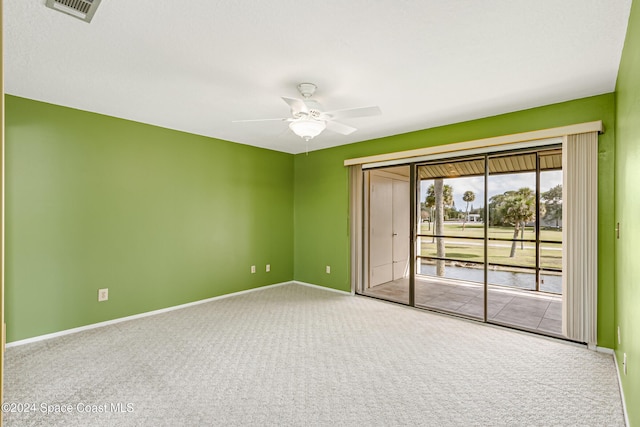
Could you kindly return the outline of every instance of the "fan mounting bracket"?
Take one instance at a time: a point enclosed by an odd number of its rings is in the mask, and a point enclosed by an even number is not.
[[[297,87],[301,95],[305,98],[310,98],[315,92],[317,88],[316,84],[310,83],[299,83]]]

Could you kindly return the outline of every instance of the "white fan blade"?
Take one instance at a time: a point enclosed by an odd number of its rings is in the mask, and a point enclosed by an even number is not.
[[[326,122],[326,128],[334,132],[344,135],[348,135],[352,133],[357,130],[357,129],[347,125],[334,121],[330,120]]]
[[[272,121],[291,121],[291,119],[289,118],[271,118],[267,119],[258,119],[238,120],[233,120],[232,123],[252,122]]]
[[[354,118],[371,116],[380,115],[381,111],[379,107],[375,106],[369,107],[353,108],[347,109],[337,110],[326,112],[324,114],[333,118],[343,119],[344,118]]]
[[[295,113],[303,113],[308,114],[309,110],[306,104],[302,100],[293,98],[283,97],[281,98],[290,106],[291,110]]]

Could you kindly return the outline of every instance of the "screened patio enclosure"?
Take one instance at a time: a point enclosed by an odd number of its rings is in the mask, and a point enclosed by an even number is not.
[[[364,170],[367,262],[366,284],[358,293],[427,309],[435,310],[555,336],[562,336],[562,146],[550,146],[540,150],[527,150],[448,159],[409,165]],[[414,277],[413,302],[410,297],[411,269]],[[415,241],[410,240],[410,222],[415,230]],[[415,204],[410,203],[413,191]]]

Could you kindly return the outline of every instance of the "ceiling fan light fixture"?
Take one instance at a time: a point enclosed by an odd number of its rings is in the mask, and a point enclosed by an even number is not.
[[[380,108],[376,106],[353,108],[325,111],[321,104],[316,100],[311,98],[317,88],[315,84],[309,83],[299,83],[298,89],[303,98],[301,99],[286,97],[282,96],[282,100],[290,107],[291,117],[280,118],[245,120],[236,120],[233,122],[283,121],[288,123],[292,132],[299,136],[307,142],[320,134],[326,129],[332,132],[342,135],[349,135],[358,129],[335,120],[345,118],[355,118],[373,116],[381,114]]]
[[[290,129],[297,135],[307,141],[319,135],[326,127],[325,121],[312,119],[310,118],[305,117],[292,121],[289,125]]]

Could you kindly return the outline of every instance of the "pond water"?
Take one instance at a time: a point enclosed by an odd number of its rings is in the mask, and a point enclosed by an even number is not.
[[[488,270],[488,276],[489,284],[515,287],[530,290],[535,290],[535,273],[518,271]],[[484,270],[481,268],[473,268],[447,265],[445,268],[445,278],[470,281],[484,283]],[[562,294],[562,277],[558,275],[541,274],[541,279],[545,282],[541,284],[540,291]],[[421,263],[420,274],[424,275],[435,276],[435,264],[431,264]]]

